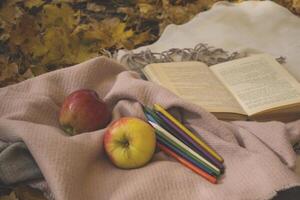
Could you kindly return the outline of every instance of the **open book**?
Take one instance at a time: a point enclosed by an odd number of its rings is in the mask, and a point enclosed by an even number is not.
[[[290,75],[288,71],[273,58],[265,53],[231,61],[208,67],[207,65],[201,62],[183,62],[161,63],[149,64],[142,70],[148,80],[158,83],[184,99],[200,106],[216,115],[219,119],[232,120],[250,119],[260,121],[273,120],[288,121],[300,119],[300,85],[297,80]]]

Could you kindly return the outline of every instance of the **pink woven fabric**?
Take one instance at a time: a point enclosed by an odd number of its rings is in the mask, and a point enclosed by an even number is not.
[[[295,162],[295,155],[291,145],[292,141],[299,140],[300,134],[300,120],[286,125],[279,122],[260,123],[256,122],[239,122],[229,123],[217,120],[214,116],[199,107],[182,100],[160,86],[140,79],[136,73],[127,71],[120,65],[105,58],[96,58],[69,68],[52,72],[15,85],[0,89],[0,139],[7,141],[24,141],[35,159],[57,200],[93,200],[104,199],[121,200],[128,199],[132,200],[163,199],[239,200],[268,199],[275,195],[276,191],[300,184],[299,177],[291,170]],[[102,140],[104,129],[71,137],[65,135],[59,127],[58,120],[58,112],[64,98],[73,91],[82,88],[94,89],[108,104],[113,113],[113,120],[123,116],[133,116],[145,119],[140,104],[150,105],[154,103],[160,103],[188,126],[197,131],[225,160],[226,171],[217,185],[212,184],[161,152],[157,152],[151,162],[143,168],[128,170],[122,170],[113,166],[104,154]]]

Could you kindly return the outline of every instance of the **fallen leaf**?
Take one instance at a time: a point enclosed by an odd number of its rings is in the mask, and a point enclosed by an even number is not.
[[[16,3],[22,1],[20,0],[3,0],[5,1],[1,2],[2,6],[0,8],[0,18],[5,21],[10,23],[15,24],[16,20],[23,14],[22,9],[16,6]]]
[[[127,39],[134,35],[132,29],[126,30],[126,24],[122,22],[117,18],[113,18],[111,19],[106,19],[100,22],[94,21],[91,23],[83,25],[79,25],[75,31],[76,34],[87,44],[94,42],[98,43],[99,45],[101,42],[101,47],[104,48],[109,48],[113,47],[120,48],[124,48],[126,45]]]
[[[18,186],[18,187],[14,189],[15,195],[19,200],[45,200],[47,199],[43,196],[42,192],[36,189],[34,189],[28,186],[25,186],[21,185],[23,186]]]
[[[88,2],[90,3],[87,3],[86,9],[90,11],[97,12],[101,12],[105,11],[105,9],[106,7],[92,2]]]
[[[143,3],[139,3],[141,4],[138,4],[139,10],[142,15],[146,15],[150,13],[151,13],[157,9],[156,7],[150,4]]]
[[[299,15],[300,13],[300,0],[292,0],[292,6]]]
[[[14,76],[18,74],[18,65],[15,63],[11,63],[9,62],[7,57],[3,56],[0,56],[0,81],[5,81],[3,80],[9,79]]]
[[[15,45],[20,45],[34,37],[39,33],[38,26],[35,22],[34,18],[32,16],[25,14],[17,23],[13,29],[10,34],[10,42],[14,44]]]
[[[34,7],[38,7],[44,4],[45,2],[42,0],[25,0],[24,3],[25,7],[29,8],[30,9]]]
[[[70,42],[68,38],[69,32],[65,28],[61,27],[54,27],[47,29],[43,38],[45,47],[47,49],[47,53],[45,55],[42,59],[41,64],[44,65],[52,66],[57,65],[61,65],[63,64],[62,59],[65,55],[70,53],[70,51],[69,46]]]
[[[150,41],[153,41],[155,38],[156,37],[148,32],[150,31],[145,31],[147,32],[143,32],[139,34],[133,35],[130,39],[133,43],[133,48],[138,46],[142,46],[141,45],[146,43]]]
[[[75,11],[67,4],[63,3],[59,6],[55,4],[49,4],[44,6],[41,15],[41,23],[42,27],[46,29],[52,27],[52,26],[61,27],[65,27],[71,30],[78,24],[79,20],[75,16]]]
[[[1,196],[1,200],[21,200],[17,198],[15,192],[12,192],[8,195]]]

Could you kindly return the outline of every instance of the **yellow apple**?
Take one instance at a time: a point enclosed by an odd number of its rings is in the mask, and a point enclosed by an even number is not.
[[[156,138],[154,128],[150,125],[142,120],[138,118],[130,117],[124,117],[119,119],[110,125],[105,132],[103,141],[105,150],[107,155],[114,165],[120,168],[127,169],[136,168],[140,167],[144,165],[150,161],[154,153],[156,145]]]

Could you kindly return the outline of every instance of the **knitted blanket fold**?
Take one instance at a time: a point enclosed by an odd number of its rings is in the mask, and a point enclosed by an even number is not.
[[[0,197],[1,195],[1,187],[8,187],[14,184],[17,184],[21,182],[25,182],[42,178],[41,172],[35,162],[31,155],[26,146],[23,142],[16,142],[11,144],[5,143],[0,140]]]
[[[278,122],[236,122],[230,123],[217,120],[214,116],[197,106],[182,100],[161,86],[141,79],[137,73],[125,70],[120,64],[105,58],[96,58],[75,66],[48,73],[21,83],[0,89],[0,140],[8,142],[24,141],[40,169],[56,199],[61,200],[78,200],[87,199],[91,200],[106,199],[144,199],[196,199],[209,200],[222,199],[227,200],[268,199],[274,196],[278,190],[300,185],[299,177],[292,170],[295,163],[295,155],[291,144],[300,139],[300,121],[285,124]],[[58,111],[65,97],[73,91],[82,88],[95,89],[99,95],[109,106],[113,114],[112,121],[123,116],[133,116],[145,119],[142,110],[141,104],[151,106],[155,103],[159,103],[166,108],[186,125],[192,128],[224,158],[226,170],[217,185],[212,184],[183,166],[163,153],[158,151],[154,156],[151,162],[142,168],[127,170],[118,169],[110,163],[103,150],[102,139],[105,129],[73,136],[68,136],[60,129],[58,121]]]

